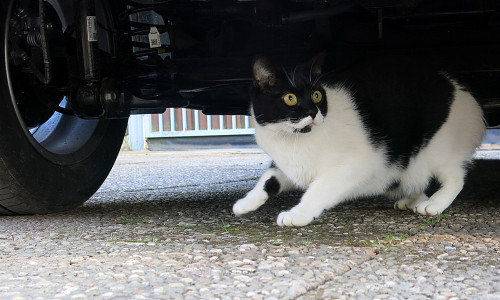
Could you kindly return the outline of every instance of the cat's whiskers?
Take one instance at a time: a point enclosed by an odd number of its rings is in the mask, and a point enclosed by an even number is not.
[[[295,81],[295,75],[297,67],[298,66],[295,66],[292,73],[292,84],[294,88],[296,88]]]
[[[283,73],[284,73],[287,79],[290,83],[291,85],[291,79],[288,74],[285,67],[283,65],[282,67]]]
[[[254,117],[255,122],[258,122],[256,120],[264,115],[265,114],[261,114]]]
[[[309,72],[309,81],[312,85],[312,72],[313,66],[312,64]]]
[[[290,75],[287,73],[287,71],[283,65],[282,67],[283,71],[288,80],[293,87],[296,88],[296,86],[294,80],[293,81],[294,72],[293,70],[293,74],[291,70]],[[291,76],[293,77],[290,77]]]
[[[276,138],[281,139],[288,139],[293,133],[288,130],[284,130],[279,128],[277,128],[274,126],[267,126],[267,128]]]
[[[312,71],[318,59],[318,57],[315,57],[312,64],[311,64],[309,72],[309,82],[312,83]]]
[[[327,75],[328,75],[332,72],[326,72],[328,73],[324,73],[317,77],[313,83],[312,82],[312,86],[316,86],[316,85],[318,82],[319,81],[324,77]]]
[[[294,161],[297,161],[297,151],[299,136],[300,133],[297,131],[294,132],[295,137],[294,135],[293,147],[293,151],[292,156]]]

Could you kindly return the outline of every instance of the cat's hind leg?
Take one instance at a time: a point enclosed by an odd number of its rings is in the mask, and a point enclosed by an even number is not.
[[[415,212],[421,215],[433,216],[442,213],[456,198],[462,189],[464,184],[465,171],[460,165],[455,167],[447,168],[442,169],[436,176],[441,184],[441,188],[434,193],[427,201],[420,202],[414,209]]]
[[[244,198],[238,200],[233,206],[233,212],[237,217],[257,209],[267,201],[269,197],[284,191],[292,190],[296,188],[293,182],[289,180],[287,176],[282,171],[275,167],[271,167],[263,174],[254,188],[249,192],[248,192]]]

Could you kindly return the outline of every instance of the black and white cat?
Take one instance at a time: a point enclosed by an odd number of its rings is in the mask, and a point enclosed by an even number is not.
[[[262,176],[253,190],[233,205],[233,213],[240,215],[256,210],[272,195],[297,188],[305,190],[300,203],[288,211],[279,214],[277,224],[281,226],[305,226],[325,210],[331,208],[344,201],[363,196],[385,194],[396,199],[394,208],[411,210],[419,214],[431,216],[442,213],[454,200],[463,187],[466,169],[485,132],[485,125],[481,108],[470,93],[444,72],[411,61],[386,59],[357,65],[345,70],[321,75],[320,58],[316,58],[309,64],[288,68],[277,68],[264,58],[259,58],[253,64],[254,85],[251,89],[251,112],[256,121],[256,140],[259,145],[275,162]],[[429,197],[425,194],[430,182],[437,181],[441,186]]]

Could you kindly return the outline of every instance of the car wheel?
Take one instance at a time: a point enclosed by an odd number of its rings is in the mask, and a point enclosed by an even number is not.
[[[127,123],[127,119],[109,120],[85,120],[72,115],[57,112],[42,105],[46,101],[38,101],[40,97],[50,97],[50,89],[41,85],[34,75],[27,72],[25,65],[15,63],[9,39],[13,29],[13,18],[19,17],[24,6],[31,1],[23,1],[5,0],[0,3],[0,132],[0,214],[43,214],[67,210],[82,204],[94,194],[108,175],[115,161],[121,146]],[[47,4],[51,13],[57,15],[58,26],[64,28],[66,20],[71,20],[71,11],[64,6],[71,1],[59,0],[48,0]],[[62,107],[69,107],[64,96],[55,100]]]

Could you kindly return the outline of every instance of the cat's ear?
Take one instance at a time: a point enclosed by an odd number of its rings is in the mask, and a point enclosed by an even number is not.
[[[275,85],[276,81],[276,73],[275,69],[268,59],[264,57],[257,57],[254,62],[253,67],[253,80],[254,86],[258,87],[262,89],[271,86]]]
[[[310,72],[313,74],[317,75],[321,75],[322,71],[322,68],[325,62],[326,58],[326,52],[324,51],[315,56],[310,60],[308,64],[310,68]]]

